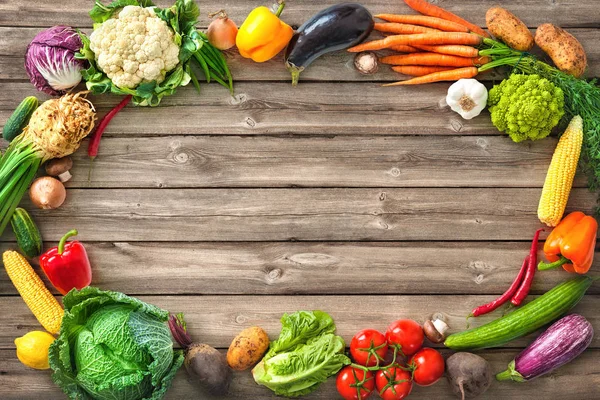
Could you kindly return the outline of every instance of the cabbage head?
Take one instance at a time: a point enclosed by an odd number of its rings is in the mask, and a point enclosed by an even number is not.
[[[58,339],[51,346],[49,352],[50,365],[53,371],[52,379],[72,399],[84,400],[97,399],[126,400],[157,400],[162,398],[168,389],[175,374],[183,362],[184,357],[182,351],[174,351],[169,328],[165,323],[168,319],[168,312],[159,308],[118,292],[104,291],[94,287],[87,287],[80,290],[72,290],[63,299],[65,311]]]

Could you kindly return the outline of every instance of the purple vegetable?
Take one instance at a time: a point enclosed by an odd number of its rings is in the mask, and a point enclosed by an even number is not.
[[[82,79],[81,70],[86,68],[86,61],[76,59],[75,54],[82,46],[82,42],[77,32],[72,28],[60,25],[45,30],[37,34],[27,48],[25,58],[25,68],[32,84],[39,90],[53,96],[61,95],[66,91],[76,86]]]
[[[591,343],[593,336],[593,327],[582,315],[572,314],[564,317],[552,325],[524,350],[510,363],[507,370],[496,375],[496,379],[500,381],[511,379],[518,382],[525,382],[550,372],[571,361],[581,354]]]

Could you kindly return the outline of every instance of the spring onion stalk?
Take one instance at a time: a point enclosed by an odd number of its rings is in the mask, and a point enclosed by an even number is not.
[[[84,97],[86,92],[74,94],[68,94],[57,99],[52,99],[45,102],[33,113],[28,125],[21,134],[14,139],[0,159],[0,236],[8,224],[14,212],[35,176],[42,163],[53,158],[61,158],[72,154],[79,146],[82,139],[90,133],[94,126],[95,116],[95,110],[91,102]]]

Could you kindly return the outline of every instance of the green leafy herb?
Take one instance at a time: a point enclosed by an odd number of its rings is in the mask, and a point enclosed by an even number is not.
[[[157,400],[162,398],[168,389],[175,374],[185,359],[181,351],[174,351],[169,329],[165,323],[168,319],[168,312],[151,305],[117,292],[103,291],[94,287],[87,287],[79,291],[75,290],[68,293],[63,300],[65,311],[59,337],[51,346],[49,352],[50,365],[54,372],[53,379],[71,399],[85,400],[94,399],[140,400],[145,399]]]

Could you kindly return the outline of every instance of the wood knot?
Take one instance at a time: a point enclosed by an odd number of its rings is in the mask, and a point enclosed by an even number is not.
[[[394,177],[396,177],[400,176],[401,172],[399,168],[398,168],[395,167],[390,170],[390,175]]]
[[[458,120],[453,118],[453,119],[450,120],[450,125],[453,131],[457,132],[458,133],[462,131],[463,129],[463,124],[459,121]]]
[[[237,94],[239,95],[232,96],[230,102],[231,105],[239,105],[246,102],[248,98],[249,97],[245,94]]]
[[[239,315],[235,317],[235,322],[238,324],[245,324],[247,320],[247,318],[246,317],[242,315]]]
[[[381,192],[379,196],[379,200],[381,201],[385,201],[387,196],[387,193],[385,192]]]
[[[189,160],[189,156],[186,152],[182,151],[177,153],[176,153],[173,158],[176,163],[179,164],[184,164],[188,162]]]
[[[249,117],[248,116],[245,120],[246,125],[251,128],[254,128],[256,125],[256,121]]]
[[[272,282],[276,281],[281,278],[281,277],[283,274],[283,270],[279,268],[275,268],[268,271],[267,272],[266,277],[267,275],[267,280],[268,282]]]

